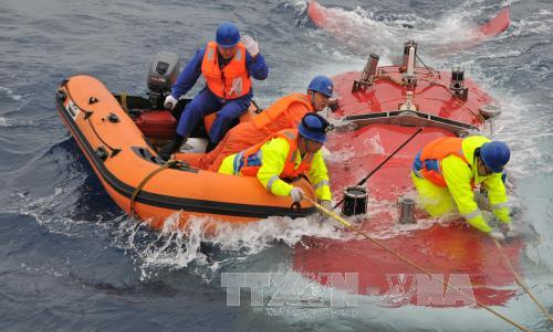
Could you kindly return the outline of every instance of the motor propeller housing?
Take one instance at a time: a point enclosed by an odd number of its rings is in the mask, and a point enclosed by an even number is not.
[[[180,61],[178,55],[173,53],[164,51],[157,53],[148,72],[147,85],[149,90],[149,97],[152,105],[155,109],[162,108],[165,97],[170,93],[172,85],[174,84],[178,76],[180,67]]]

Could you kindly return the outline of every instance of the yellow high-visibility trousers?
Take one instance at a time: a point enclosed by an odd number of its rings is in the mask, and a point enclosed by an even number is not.
[[[431,216],[436,217],[449,213],[457,212],[458,211],[455,203],[447,187],[441,187],[424,178],[418,178],[412,170],[411,172],[411,176],[418,193],[418,202]]]

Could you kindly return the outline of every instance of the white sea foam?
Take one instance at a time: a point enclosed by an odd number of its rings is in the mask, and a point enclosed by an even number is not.
[[[15,127],[28,126],[32,126],[34,123],[34,121],[25,119],[16,119],[4,117],[0,117],[0,127],[10,128]]]
[[[451,53],[450,45],[466,44],[475,41],[479,26],[474,22],[486,7],[479,5],[475,8],[474,4],[464,4],[451,10],[440,17],[429,19],[412,14],[400,14],[390,13],[383,17],[377,17],[371,12],[359,6],[353,10],[348,10],[335,6],[325,7],[329,15],[325,29],[343,45],[347,45],[358,54],[365,56],[372,52],[381,55],[381,64],[389,64],[399,58],[397,50],[401,49],[403,42],[412,39],[416,41],[425,48],[421,49],[422,54]],[[306,11],[308,1],[298,0],[290,4],[299,11]],[[313,33],[320,34],[326,33],[316,29]],[[497,4],[493,7],[497,12]],[[463,6],[469,6],[466,11]]]
[[[337,229],[335,224],[328,222],[320,223],[317,216],[312,216],[307,218],[271,217],[267,219],[242,225],[219,224],[215,232],[206,232],[205,225],[214,220],[207,218],[192,218],[184,230],[178,227],[179,220],[178,213],[165,220],[163,229],[155,235],[155,239],[149,238],[145,245],[140,243],[141,232],[151,232],[144,224],[138,226],[131,219],[121,224],[120,229],[126,240],[126,247],[135,251],[142,269],[144,278],[148,277],[150,270],[162,267],[179,269],[191,266],[198,267],[204,274],[207,268],[211,274],[229,261],[242,260],[249,256],[257,255],[277,243],[292,247],[301,241],[304,236],[312,236],[342,240],[353,237]],[[226,254],[222,261],[211,260],[201,249],[202,242],[215,247]]]
[[[15,94],[14,92],[11,88],[5,87],[0,86],[0,98],[3,94],[4,95],[8,96],[6,97],[13,100],[21,100],[22,96],[23,95]]]

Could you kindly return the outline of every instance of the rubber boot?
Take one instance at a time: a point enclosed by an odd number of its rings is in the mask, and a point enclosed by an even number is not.
[[[208,143],[206,147],[206,153],[208,153],[215,149],[217,146],[217,144],[212,143],[211,140],[208,140]]]
[[[172,154],[179,150],[180,146],[181,146],[185,139],[185,138],[176,134],[175,139],[168,142],[161,148],[158,152],[159,157],[163,159],[165,161],[169,160]]]

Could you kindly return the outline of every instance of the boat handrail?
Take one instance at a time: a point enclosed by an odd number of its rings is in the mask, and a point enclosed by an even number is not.
[[[411,127],[433,127],[447,130],[458,136],[463,136],[464,133],[475,131],[479,131],[479,129],[472,125],[426,113],[420,111],[406,110],[394,110],[396,111],[375,112],[353,115],[344,117],[340,120],[347,122],[351,122],[358,126],[364,126],[374,124],[390,124]]]

